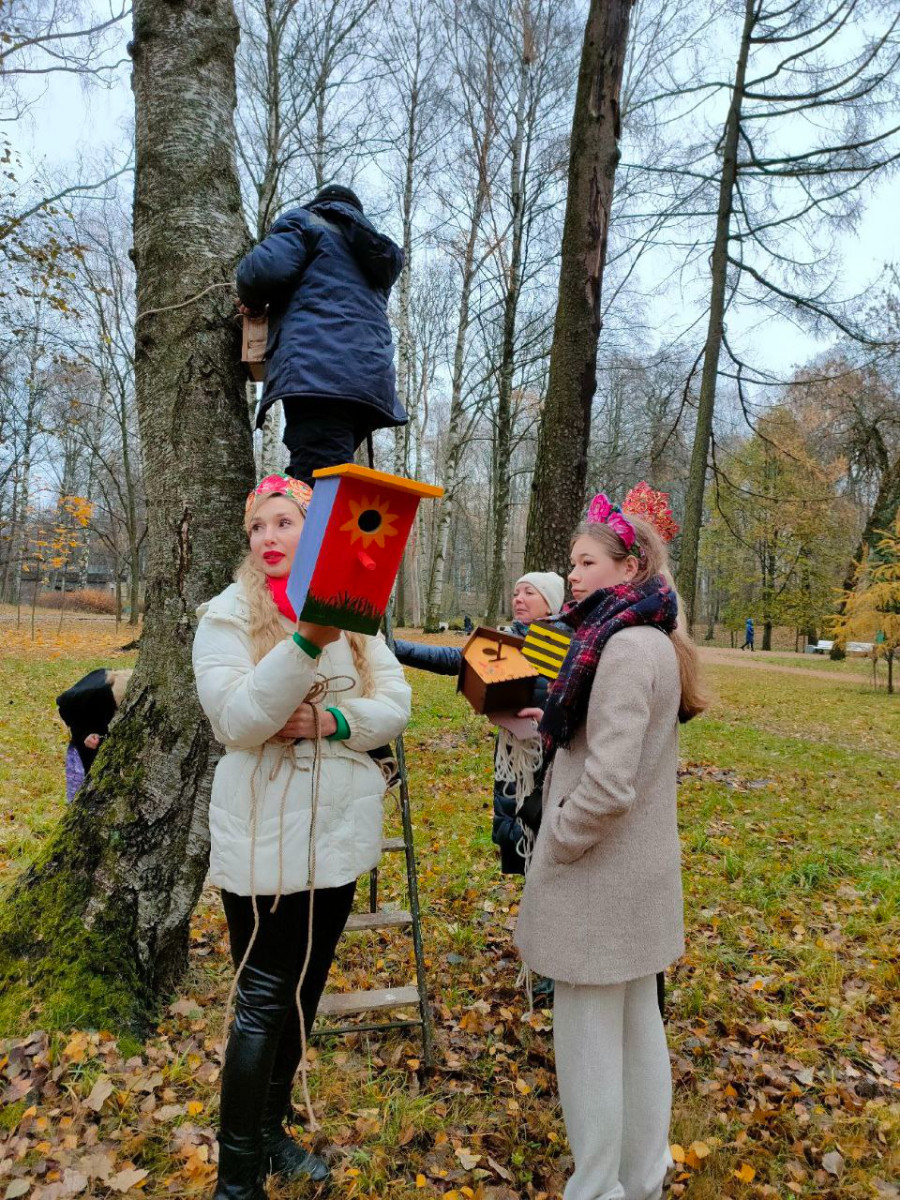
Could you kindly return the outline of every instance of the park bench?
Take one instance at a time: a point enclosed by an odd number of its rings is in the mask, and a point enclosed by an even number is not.
[[[824,640],[820,639],[816,644],[808,644],[805,648],[805,653],[812,654],[822,654],[829,653],[832,649],[834,645],[834,640]]]
[[[845,648],[847,654],[870,654],[873,649],[873,644],[866,642],[848,642]]]

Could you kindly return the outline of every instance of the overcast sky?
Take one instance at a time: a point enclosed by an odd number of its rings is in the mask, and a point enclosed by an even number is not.
[[[106,165],[110,160],[120,165],[128,158],[133,104],[127,64],[122,66],[111,89],[84,86],[77,78],[62,74],[46,76],[34,94],[40,97],[19,129],[19,148],[32,165],[63,179],[78,171],[78,160]],[[866,211],[858,230],[843,237],[841,275],[845,294],[866,293],[887,263],[900,260],[900,221],[897,217],[897,181],[886,178],[867,198]],[[787,321],[772,317],[759,324],[760,314],[746,311],[729,315],[729,329],[738,331],[745,346],[753,350],[753,359],[784,375],[826,347]],[[682,294],[676,277],[660,299],[653,301],[647,317],[660,342],[669,339],[676,327],[683,327],[685,314],[694,302],[694,296]],[[123,29],[122,54],[129,30]],[[388,222],[388,231],[400,235]]]

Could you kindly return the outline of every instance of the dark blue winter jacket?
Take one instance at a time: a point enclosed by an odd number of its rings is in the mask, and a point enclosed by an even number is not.
[[[396,396],[392,338],[387,315],[388,294],[404,265],[400,248],[380,232],[352,205],[337,201],[323,201],[306,208],[291,209],[277,219],[264,239],[240,261],[237,272],[237,290],[243,304],[257,312],[269,307],[265,386],[256,425],[260,425],[271,402],[288,396],[320,402],[339,401],[353,405],[372,429],[403,424],[408,419]]]
[[[494,779],[492,839],[500,851],[501,871],[506,874],[524,874],[524,860],[518,849],[522,837],[521,814],[517,817],[514,785]],[[395,644],[395,655],[402,665],[427,670],[433,673],[458,675],[462,659],[462,650],[454,647],[436,646],[397,640]],[[522,806],[529,825],[536,831],[540,824],[543,771],[538,774],[535,789]],[[532,705],[544,709],[550,681],[541,675],[536,680]],[[529,625],[515,620],[508,628],[511,632],[523,638]]]

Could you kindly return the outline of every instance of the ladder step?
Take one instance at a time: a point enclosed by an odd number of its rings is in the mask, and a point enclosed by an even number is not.
[[[397,1008],[412,1005],[418,1006],[420,1002],[419,992],[415,986],[406,986],[401,988],[341,993],[331,993],[323,995],[318,1008],[318,1014],[328,1016],[345,1016],[350,1014]]]
[[[393,837],[384,840],[382,844],[382,852],[405,850],[406,844],[403,837]]]
[[[412,916],[410,912],[404,911],[390,911],[380,910],[373,913],[355,913],[351,914],[344,929],[348,931],[373,930],[409,926],[412,922]]]

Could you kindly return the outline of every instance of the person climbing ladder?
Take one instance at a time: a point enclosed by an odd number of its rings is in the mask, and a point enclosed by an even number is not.
[[[321,189],[307,206],[292,209],[279,216],[264,239],[242,259],[237,270],[237,290],[244,315],[268,314],[265,383],[256,423],[260,427],[270,406],[281,398],[285,417],[284,443],[290,454],[289,474],[312,486],[314,470],[353,461],[355,450],[375,429],[406,424],[407,414],[397,400],[392,340],[387,314],[388,297],[403,267],[403,251],[366,219],[361,201],[351,189],[334,184]]]

